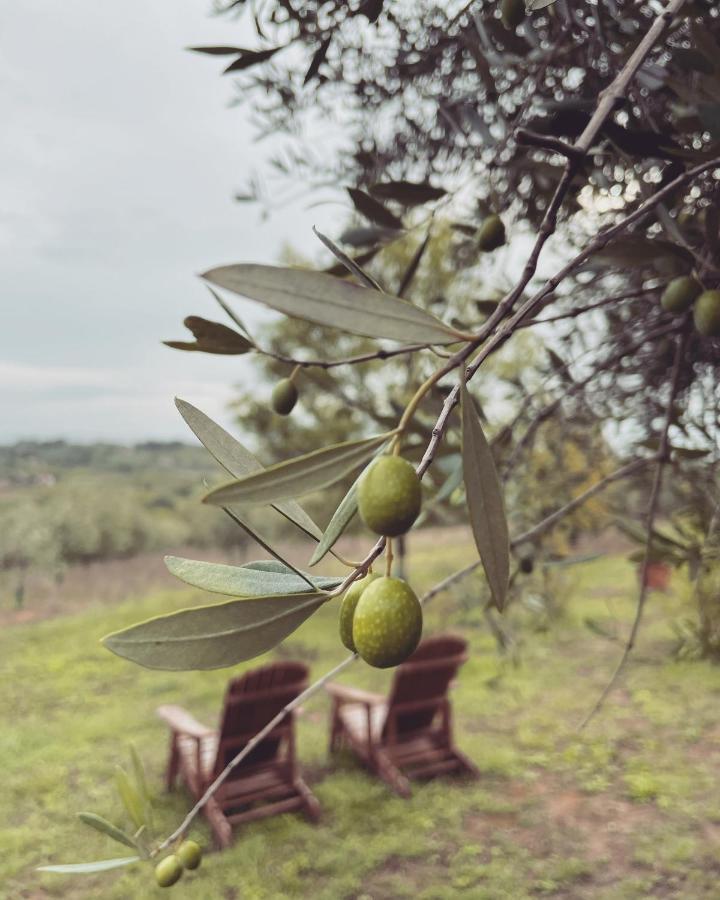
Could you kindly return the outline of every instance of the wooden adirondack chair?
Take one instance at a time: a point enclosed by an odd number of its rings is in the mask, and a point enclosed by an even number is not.
[[[157,714],[171,727],[170,751],[166,777],[167,789],[172,790],[178,775],[186,783],[194,798],[198,799],[231,759],[289,702],[298,696],[307,685],[308,667],[299,662],[279,662],[254,669],[228,683],[218,731],[207,728],[181,707],[172,705],[158,707]],[[295,721],[292,712],[239,764],[214,796],[202,808],[221,850],[231,843],[233,825],[292,810],[303,810],[314,822],[320,817],[319,803],[297,771],[295,748]]]
[[[476,777],[480,774],[473,763],[454,746],[452,736],[451,709],[448,691],[459,668],[466,660],[467,641],[459,637],[445,634],[424,640],[409,659],[395,670],[394,680],[388,697],[332,683],[325,686],[332,697],[330,736],[330,752],[347,745],[374,772],[401,796],[406,797],[411,793],[409,778],[431,777],[452,772],[464,772]]]

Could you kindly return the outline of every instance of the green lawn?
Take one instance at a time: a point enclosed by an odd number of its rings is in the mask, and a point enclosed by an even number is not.
[[[626,561],[611,556],[566,570],[560,591],[568,593],[564,611],[552,624],[519,607],[508,620],[519,641],[518,660],[499,656],[473,598],[476,581],[435,600],[427,615],[426,632],[451,626],[472,640],[472,657],[463,669],[454,695],[458,743],[483,771],[478,782],[444,780],[417,786],[409,802],[395,797],[348,759],[329,761],[325,753],[327,704],[322,697],[308,702],[300,728],[299,750],[306,777],[323,806],[323,822],[316,827],[291,814],[239,829],[231,851],[208,854],[199,873],[183,879],[172,891],[176,898],[349,898],[458,897],[519,900],[526,897],[607,898],[717,898],[720,894],[720,668],[705,663],[672,661],[670,621],[687,613],[675,595],[650,595],[648,623],[629,674],[597,720],[581,735],[574,728],[608,677],[621,647],[583,624],[588,617],[603,629],[626,628],[632,611],[634,575]],[[167,737],[152,711],[161,702],[181,702],[206,721],[214,722],[228,671],[180,674],[145,671],[112,656],[97,643],[100,636],[144,617],[200,601],[197,592],[180,589],[41,622],[6,628],[0,637],[1,712],[4,726],[0,734],[0,897],[143,898],[161,895],[146,864],[101,876],[71,878],[34,872],[35,865],[124,855],[122,848],[79,824],[74,813],[85,808],[122,822],[113,787],[114,765],[126,762],[129,741],[141,751],[156,798],[158,834],[172,831],[188,807],[187,795],[160,791]],[[344,657],[336,635],[336,609],[325,609],[303,626],[277,653],[307,660],[317,676]],[[413,583],[421,590],[472,557],[470,545],[456,543],[412,555]],[[358,663],[344,680],[382,689],[391,676]],[[192,836],[208,845],[208,832],[201,819]]]

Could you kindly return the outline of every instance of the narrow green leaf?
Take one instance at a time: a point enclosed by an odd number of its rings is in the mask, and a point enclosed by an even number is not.
[[[292,572],[269,571],[245,566],[240,567],[185,559],[167,555],[164,562],[171,573],[187,584],[215,593],[237,597],[250,597],[304,593],[308,591],[308,582]],[[319,590],[331,590],[343,581],[341,577],[327,577],[307,576],[313,587]]]
[[[86,863],[67,864],[42,866],[37,867],[37,871],[49,872],[63,874],[91,874],[105,871],[129,865],[136,862],[140,861],[140,856],[135,855],[130,857],[110,859]]]
[[[148,790],[144,767],[135,746],[131,743],[129,746],[133,771],[138,792],[145,803],[149,805],[151,798]]]
[[[274,557],[285,569],[289,569],[302,580],[306,582],[306,587],[312,590],[313,586],[308,577],[297,568],[284,559],[265,538],[261,536],[255,528],[251,526],[248,520],[241,510],[237,507],[232,507],[223,506],[222,508],[225,513],[257,543]]]
[[[117,655],[148,668],[170,670],[190,670],[223,668],[256,657],[271,649],[294,631],[326,601],[327,594],[309,593],[287,596],[269,596],[255,599],[235,600],[216,605],[192,608],[151,619],[103,638],[104,645]]]
[[[403,224],[401,220],[375,199],[363,191],[356,188],[348,188],[348,193],[357,211],[373,223],[382,227],[399,230],[403,228]]]
[[[206,287],[218,304],[228,316],[240,329],[247,338],[254,346],[254,342],[250,333],[241,319],[220,296],[220,295],[208,285]]]
[[[129,816],[136,828],[139,828],[146,824],[146,819],[141,796],[122,767],[116,766],[115,778],[119,796]]]
[[[102,817],[93,813],[85,812],[79,812],[78,817],[83,823],[96,830],[108,836],[114,840],[131,848],[136,850],[136,845],[130,836],[126,834],[123,830],[117,827]]]
[[[251,473],[264,471],[262,464],[238,441],[206,415],[186,401],[176,398],[176,406],[186,423],[205,447],[221,466],[237,479]],[[293,499],[282,503],[272,504],[273,508],[311,537],[319,540],[322,534],[321,530],[300,505]]]
[[[264,505],[274,503],[329,487],[356,469],[370,458],[378,448],[388,440],[388,434],[336,444],[277,464],[217,488],[205,496],[204,502],[221,506],[231,503],[237,503],[243,506]]]
[[[429,230],[424,239],[418,247],[405,272],[398,290],[398,294],[401,298],[405,297],[408,289],[415,275],[430,240],[431,234]]]
[[[205,273],[202,277],[215,285],[261,303],[285,314],[321,325],[372,338],[384,338],[407,343],[448,344],[460,339],[460,334],[426,311],[396,297],[353,284],[322,272],[249,264],[238,264],[216,268]]]
[[[324,533],[309,562],[311,566],[320,562],[343,533],[347,527],[357,511],[357,490],[358,480],[355,480],[335,511]]]
[[[485,437],[472,399],[463,384],[461,395],[463,470],[470,520],[476,544],[496,607],[501,612],[504,608],[508,585],[510,560],[508,527],[504,509],[502,491],[495,467],[491,450]]]
[[[350,273],[355,275],[365,286],[374,290],[381,291],[380,285],[369,275],[362,269],[358,262],[350,257],[329,238],[320,232],[317,228],[313,226],[313,231],[319,239],[342,264],[345,269]]]

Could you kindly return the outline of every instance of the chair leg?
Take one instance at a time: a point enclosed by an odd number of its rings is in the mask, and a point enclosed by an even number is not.
[[[321,808],[317,799],[302,778],[297,778],[293,783],[295,789],[303,801],[305,811],[308,817],[311,821],[315,822],[319,821],[321,814]]]
[[[216,800],[211,797],[202,809],[213,833],[217,847],[221,850],[228,848],[232,842],[232,827],[226,818]]]
[[[328,751],[330,756],[340,747],[342,739],[342,726],[335,705],[331,715],[330,731]]]
[[[410,782],[402,773],[399,769],[388,757],[383,751],[375,751],[374,768],[381,779],[386,782],[390,788],[402,797],[408,799],[412,793]]]
[[[475,778],[480,777],[480,771],[478,768],[465,754],[453,747],[452,746],[451,751],[453,756],[458,762],[461,769],[467,774]]]
[[[179,767],[179,753],[177,745],[176,734],[171,734],[170,739],[170,749],[166,774],[166,789],[171,792],[174,787]]]

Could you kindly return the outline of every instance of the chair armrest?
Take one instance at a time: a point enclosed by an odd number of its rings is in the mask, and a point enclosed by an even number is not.
[[[214,734],[214,730],[197,721],[193,716],[180,706],[174,705],[164,705],[156,709],[156,714],[170,727],[173,732],[189,736],[200,740]]]
[[[369,706],[382,704],[386,702],[385,697],[382,695],[351,687],[334,683],[329,683],[324,686],[327,691],[333,698],[342,703],[361,703]]]

